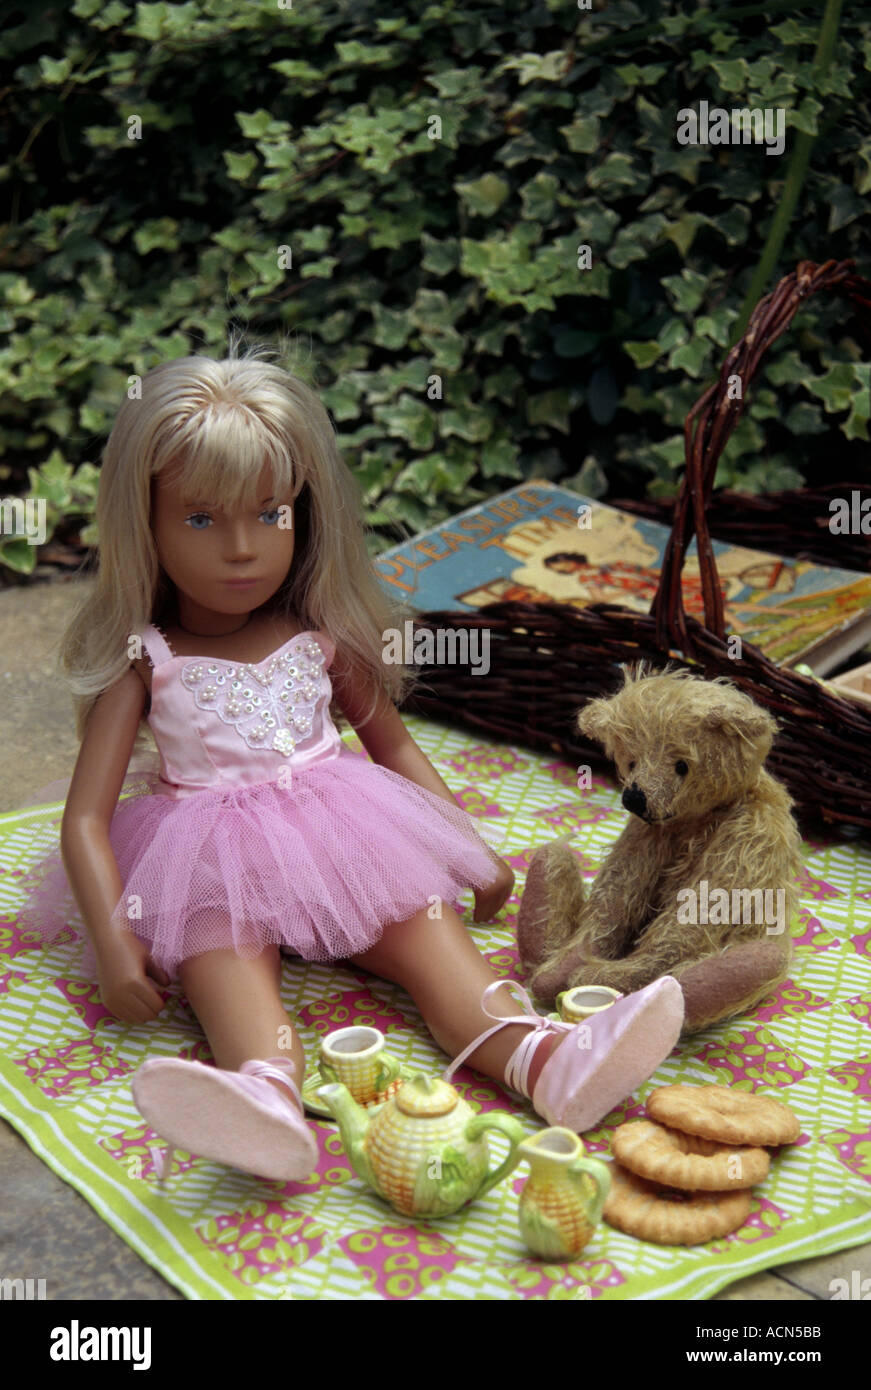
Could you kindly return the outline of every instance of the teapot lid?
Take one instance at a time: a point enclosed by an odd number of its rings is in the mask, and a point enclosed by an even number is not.
[[[419,1117],[433,1117],[446,1114],[454,1109],[459,1099],[458,1093],[453,1086],[437,1078],[429,1078],[422,1073],[418,1073],[398,1090],[394,1098],[394,1102],[398,1110],[407,1115]]]

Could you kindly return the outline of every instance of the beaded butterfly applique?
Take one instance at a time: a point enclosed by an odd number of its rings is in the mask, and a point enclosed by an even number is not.
[[[181,673],[182,684],[193,694],[198,708],[214,711],[225,724],[232,726],[251,749],[267,748],[288,756],[311,734],[315,707],[322,694],[323,668],[326,658],[318,642],[306,634],[298,634],[285,645],[290,646],[302,636],[308,637],[300,653],[286,651],[257,664],[196,660],[185,666]]]

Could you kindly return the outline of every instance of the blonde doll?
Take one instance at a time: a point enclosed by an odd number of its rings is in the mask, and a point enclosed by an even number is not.
[[[466,886],[475,889],[475,921],[490,920],[506,902],[515,880],[410,736],[395,707],[411,677],[381,660],[382,634],[405,616],[385,596],[367,556],[356,486],[338,451],[329,416],[313,391],[260,353],[219,361],[193,356],[158,365],[141,380],[141,397],[124,401],[105,450],[98,498],[99,566],[95,588],[64,640],[63,658],[78,697],[79,753],[62,820],[60,854],[36,870],[24,924],[50,939],[64,926],[74,897],[88,933],[86,966],[94,970],[105,1006],[119,1019],[140,1024],[158,1020],[164,1003],[158,988],[178,979],[210,1043],[216,1066],[178,1059],[148,1059],[132,1078],[133,1099],[150,1125],[173,1145],[271,1179],[304,1179],[315,1166],[318,1149],[299,1102],[305,1055],[280,997],[280,949],[308,960],[345,959],[408,990],[440,1048],[484,1072],[520,1091],[547,1121],[587,1129],[652,1073],[677,1040],[683,1013],[681,989],[670,976],[620,1001],[586,1031],[546,1021],[496,979],[449,902]],[[145,716],[160,754],[160,773],[145,792],[118,801]],[[344,746],[336,727],[342,711],[360,736],[372,762]]]

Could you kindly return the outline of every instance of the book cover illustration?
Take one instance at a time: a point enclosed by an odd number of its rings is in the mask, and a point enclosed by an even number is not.
[[[380,554],[373,563],[382,580],[417,611],[476,608],[493,601],[563,602],[582,608],[602,601],[647,613],[655,594],[669,529],[657,522],[622,511],[538,479],[514,488]],[[757,644],[772,661],[790,665],[807,658],[827,638],[871,618],[871,576],[712,541],[729,634]],[[704,609],[695,539],[687,550],[682,580],[686,613],[704,622]]]

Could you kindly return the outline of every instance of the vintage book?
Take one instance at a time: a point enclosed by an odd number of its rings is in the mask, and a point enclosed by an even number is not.
[[[665,525],[606,505],[544,480],[531,480],[466,511],[378,555],[373,563],[384,584],[419,612],[444,609],[478,608],[489,602],[512,600],[567,603],[582,607],[599,602],[615,603],[647,613],[655,593],[669,530]],[[727,633],[756,644],[772,661],[789,666],[804,662],[818,675],[824,675],[871,640],[871,576],[778,556],[714,540],[713,545],[725,608]],[[693,539],[683,571],[684,606],[688,614],[705,621],[696,545]]]

